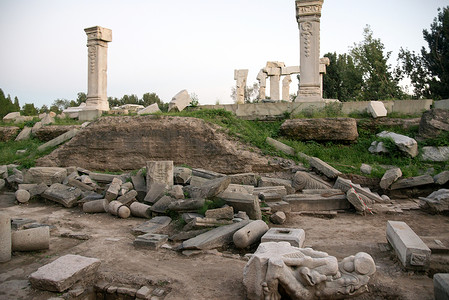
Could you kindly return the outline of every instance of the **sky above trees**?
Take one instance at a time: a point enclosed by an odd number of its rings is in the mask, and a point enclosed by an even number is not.
[[[108,96],[119,97],[125,94],[136,94],[140,97],[146,92],[155,93],[165,102],[182,89],[197,94],[201,104],[230,103],[234,69],[249,69],[248,84],[255,82],[258,71],[270,60],[282,61],[289,65],[299,65],[299,37],[293,0],[272,1],[266,0],[227,1],[203,0],[142,1],[48,0],[33,1],[19,0],[1,0],[0,36],[2,40],[0,51],[0,86],[6,94],[19,97],[21,105],[34,102],[37,106],[49,105],[56,99],[76,99],[77,92],[87,92],[87,53],[85,28],[97,25],[113,29],[113,40],[109,45],[108,68]],[[384,42],[386,51],[393,51],[389,62],[395,66],[400,47],[418,51],[426,45],[421,31],[428,28],[437,14],[437,8],[447,6],[447,0],[429,0],[425,1],[407,0],[388,1],[384,0],[342,0],[336,1],[324,0],[321,23],[321,56],[329,52],[348,53],[351,46],[363,40],[363,30],[366,24],[370,25],[374,36]],[[292,81],[291,92],[295,92],[297,81]]]

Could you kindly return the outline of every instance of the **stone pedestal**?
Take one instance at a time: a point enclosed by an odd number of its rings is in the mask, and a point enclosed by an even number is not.
[[[234,80],[236,80],[236,103],[239,104],[244,104],[245,102],[245,90],[247,79],[248,73],[248,69],[241,69],[239,70],[235,70],[234,73]]]
[[[108,45],[107,43],[112,41],[112,30],[98,26],[97,26],[84,29],[87,35],[88,59],[88,91],[85,110],[92,110],[109,111],[109,104],[107,98],[107,51]]]
[[[323,0],[296,0],[296,13],[300,34],[300,75],[299,92],[295,102],[319,102],[323,101],[321,94],[320,61],[320,23],[321,11]]]

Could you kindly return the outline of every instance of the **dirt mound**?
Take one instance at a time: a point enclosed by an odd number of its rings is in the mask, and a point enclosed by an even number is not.
[[[84,129],[70,141],[46,156],[41,158],[37,162],[37,166],[70,166],[74,165],[93,170],[120,171],[138,169],[144,166],[147,160],[172,160],[176,166],[184,164],[192,167],[208,169],[227,174],[249,172],[268,172],[280,169],[279,165],[270,158],[265,157],[256,149],[230,138],[221,127],[207,123],[201,119],[180,117],[160,116],[125,116],[121,117],[104,117],[94,122]]]

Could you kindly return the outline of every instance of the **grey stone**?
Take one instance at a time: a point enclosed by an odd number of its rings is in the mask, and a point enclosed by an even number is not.
[[[161,213],[166,213],[167,209],[168,211],[169,206],[172,202],[176,201],[175,199],[169,196],[164,196],[157,201],[157,202],[152,205],[151,210],[152,212]]]
[[[311,167],[316,169],[327,177],[331,179],[337,178],[338,176],[342,174],[342,173],[331,166],[320,159],[315,157],[310,157],[308,161]]]
[[[107,174],[92,172],[90,172],[86,170],[88,173],[89,177],[97,182],[104,183],[110,183],[114,180],[113,179],[118,177],[118,175]]]
[[[197,187],[193,186],[186,186],[184,190],[188,192],[191,198],[211,198],[223,192],[229,185],[231,181],[229,177],[220,177],[222,178],[213,179],[208,181]]]
[[[356,210],[360,212],[364,212],[366,209],[366,207],[363,200],[356,192],[353,188],[352,188],[348,190],[346,194],[348,201],[353,205]]]
[[[268,202],[266,203],[269,208],[270,208],[272,213],[275,213],[279,211],[286,212],[291,212],[292,210],[290,203],[289,203],[285,201],[281,201],[277,202]]]
[[[286,186],[268,186],[264,187],[255,187],[254,190],[253,194],[257,196],[259,196],[263,193],[275,193],[280,195],[283,196],[287,195],[287,189],[284,187]]]
[[[229,220],[220,219],[220,220],[213,218],[196,217],[192,219],[189,223],[184,226],[183,230],[185,231],[189,231],[193,229],[199,229],[203,228],[216,227],[224,225],[228,225],[233,224],[233,221]]]
[[[427,161],[441,162],[449,160],[449,147],[436,147],[428,146],[422,148],[422,160]]]
[[[43,126],[42,122],[38,121],[40,122],[36,122],[33,126],[31,132],[33,135],[36,134],[37,131],[43,127]]]
[[[233,219],[234,215],[234,211],[233,207],[229,206],[224,207],[215,209],[210,209],[205,212],[205,214],[206,218],[225,219],[229,220]]]
[[[383,102],[379,101],[370,101],[367,109],[370,114],[371,114],[373,118],[386,117],[387,115],[387,111]]]
[[[433,276],[434,290],[434,299],[437,300],[448,300],[449,298],[449,273],[438,273]]]
[[[449,211],[449,189],[441,189],[432,193],[428,196],[424,198],[425,197],[420,197],[421,200],[425,201],[427,206],[432,212],[441,213],[446,212],[444,211]],[[424,208],[426,208],[425,205]]]
[[[198,218],[203,218],[203,216],[202,215],[198,213],[194,213],[186,212],[187,213],[182,213],[182,219],[187,223],[191,222],[193,219]]]
[[[404,135],[397,134],[392,132],[384,131],[376,135],[377,137],[386,138],[391,138],[399,149],[400,150],[405,153],[412,157],[416,157],[418,154],[418,146],[417,141],[413,139]]]
[[[202,177],[196,176],[192,176],[190,180],[190,186],[194,186],[198,187],[207,182],[211,180]]]
[[[259,194],[259,199],[260,199],[265,202],[275,202],[282,201],[283,195],[276,193],[263,192]]]
[[[155,203],[163,197],[167,191],[167,188],[165,184],[161,183],[154,183],[150,185],[149,184],[149,189],[144,199],[145,204],[146,203],[153,204]]]
[[[256,174],[252,173],[239,173],[241,174],[237,174],[229,175],[229,176],[231,179],[231,184],[238,184],[255,186],[257,185],[257,181]]]
[[[190,105],[191,100],[190,96],[187,91],[188,90],[182,90],[176,94],[172,99],[169,104],[169,111],[181,111]]]
[[[439,109],[432,109],[423,113],[421,119],[419,127],[419,135],[424,138],[435,138],[441,133],[445,131],[449,131],[449,110]]]
[[[350,188],[354,188],[357,193],[362,196],[364,200],[369,198],[369,202],[383,202],[383,200],[379,195],[372,192],[367,188],[364,188],[357,184],[352,183],[352,181],[339,177],[338,177],[335,183],[333,188],[335,189],[339,189],[346,193]]]
[[[138,194],[136,190],[130,190],[125,194],[117,198],[117,201],[121,202],[122,204],[127,205],[136,200],[137,194]]]
[[[136,176],[131,176],[131,178],[134,188],[137,192],[137,199],[139,202],[143,202],[147,193],[147,189],[146,185],[145,178],[138,173]]]
[[[8,169],[6,165],[0,165],[0,178],[3,178],[4,179],[8,177]]]
[[[11,248],[12,250],[11,241],[11,221],[10,217],[6,212],[2,211],[0,211],[0,242],[1,240],[0,247],[0,262],[2,263],[11,260]]]
[[[25,203],[29,201],[30,197],[30,193],[28,191],[19,189],[15,193],[16,200],[20,203]]]
[[[72,138],[80,132],[80,130],[78,129],[73,129],[49,141],[42,145],[37,148],[38,151],[45,151],[45,150],[63,143]]]
[[[277,178],[261,177],[259,180],[258,185],[259,187],[276,186],[284,186],[287,192],[287,194],[291,194],[295,193],[295,189],[292,186],[292,181],[290,180],[281,179]]]
[[[232,238],[234,233],[241,228],[247,225],[251,221],[245,221],[240,222],[215,228],[205,233],[199,235],[182,243],[182,249],[193,249],[204,250],[217,248],[222,247],[228,243],[232,242]]]
[[[31,133],[32,129],[31,127],[25,126],[23,129],[15,139],[15,141],[22,141],[27,140],[31,137]]]
[[[294,156],[295,154],[295,150],[291,147],[270,137],[267,137],[266,140],[267,143],[272,146],[277,150],[278,150],[288,155]]]
[[[192,176],[192,169],[183,167],[175,167],[174,172],[174,183],[176,184],[185,185],[189,183]]]
[[[74,187],[78,188],[84,191],[93,191],[94,189],[93,187],[77,180],[73,178],[69,178],[67,184],[73,187]]]
[[[116,178],[114,178],[106,191],[105,195],[105,199],[106,199],[109,201],[116,199],[119,193],[120,187],[122,183],[122,182],[120,179]]]
[[[424,175],[420,176],[401,179],[392,184],[390,187],[391,190],[401,189],[419,186],[430,184],[434,183],[433,177],[429,175]]]
[[[369,174],[367,175],[371,174],[373,168],[369,165],[365,164],[362,164],[360,168],[361,173],[365,174]]]
[[[234,245],[238,248],[243,249],[250,246],[255,243],[259,241],[264,234],[268,231],[269,227],[265,222],[261,220],[251,222],[234,233],[233,238]]]
[[[69,208],[75,205],[77,200],[80,196],[82,192],[80,189],[63,185],[59,183],[56,183],[47,188],[43,194],[42,192],[42,197],[54,201],[63,205],[64,206]]]
[[[270,216],[270,221],[275,224],[281,225],[286,222],[286,217],[285,213],[281,211],[278,211],[276,212]]]
[[[449,182],[449,171],[444,171],[434,176],[434,181],[436,184],[443,185]]]
[[[54,183],[62,183],[67,176],[67,171],[65,168],[51,167],[33,167],[28,169],[24,176],[24,183],[36,183],[38,184],[43,183],[47,185],[51,185]]]
[[[171,210],[181,212],[195,212],[202,208],[203,207],[205,203],[205,199],[184,199],[182,200],[173,201],[168,205],[168,209]]]
[[[206,170],[199,168],[195,168],[193,169],[192,170],[192,175],[194,176],[201,177],[207,179],[216,179],[227,176],[225,174],[214,172],[215,171]]]
[[[374,154],[385,153],[389,153],[388,149],[386,148],[384,143],[382,142],[377,141],[373,141],[370,146],[368,150],[370,153]]]
[[[159,217],[155,217],[150,220],[143,223],[134,228],[133,229],[132,231],[137,234],[153,233],[157,233],[161,230],[168,226],[172,220],[170,217],[164,216],[157,216]]]
[[[163,244],[168,241],[168,237],[169,236],[165,235],[150,233],[146,233],[148,234],[141,235],[136,238],[133,242],[134,246],[141,247],[150,248],[148,249],[157,250]]]
[[[155,183],[164,184],[168,186],[172,186],[174,182],[174,172],[173,161],[147,161],[146,164],[147,172],[146,179],[148,191],[152,184]]]
[[[188,240],[206,232],[210,230],[208,229],[200,229],[196,230],[192,230],[185,232],[183,231],[176,234],[170,237],[169,239],[175,242]]]
[[[42,125],[47,125],[55,122],[54,118],[49,114],[45,114],[45,115],[41,120]]]
[[[253,194],[254,192],[254,186],[248,185],[233,184],[229,184],[229,185],[224,192],[228,192],[241,193]]]
[[[21,229],[24,226],[31,223],[35,223],[36,221],[36,220],[24,218],[13,218],[15,219],[11,219],[11,228],[15,230]]]
[[[51,263],[41,267],[35,272],[30,275],[29,279],[33,287],[45,290],[57,292],[62,292],[72,287],[77,281],[83,281],[88,282],[93,279],[96,275],[97,270],[100,265],[100,260],[93,258],[89,258],[77,255],[68,254],[59,258]]]
[[[131,202],[130,208],[131,214],[136,217],[147,218],[151,218],[151,206],[141,203],[137,202],[133,202],[132,204]]]
[[[308,173],[300,171],[297,171],[294,176],[292,183],[293,188],[297,191],[299,191],[305,189],[327,189],[331,187],[332,186],[328,183],[322,180],[318,177]]]
[[[175,185],[171,187],[171,188],[168,192],[168,194],[172,197],[176,199],[184,199],[184,194],[183,187],[180,185]]]
[[[386,233],[388,242],[391,244],[403,266],[407,269],[428,269],[430,266],[430,257],[431,251],[419,237],[406,223],[398,221],[388,221]]]
[[[50,245],[50,233],[48,225],[40,227],[22,230],[13,231],[11,236],[12,246],[12,251],[36,251],[49,249]]]
[[[396,168],[396,167],[386,171],[381,179],[380,183],[380,187],[385,190],[386,189],[397,180],[402,176],[402,172],[400,168]]]
[[[82,208],[83,212],[88,213],[101,213],[105,212],[105,201],[108,201],[105,199],[99,199],[97,200],[89,201],[84,203]]]
[[[147,299],[145,298],[151,294],[151,290],[146,286],[142,286],[139,290],[137,290],[136,294],[136,298],[141,299]]]
[[[321,211],[336,210],[343,210],[351,208],[348,202],[344,193],[339,193],[341,194],[337,194],[326,196],[317,195],[311,194],[296,194],[288,195],[283,197],[283,201],[284,201],[290,204],[291,211],[297,212],[304,211],[316,211],[323,210]]]
[[[262,243],[269,242],[282,242],[282,241],[290,243],[290,245],[295,247],[302,248],[304,244],[305,240],[305,232],[303,229],[283,228],[271,228],[262,236],[261,241]]]
[[[250,219],[256,220],[260,220],[262,217],[259,201],[258,197],[254,195],[239,193],[234,193],[224,192],[216,196],[218,197],[226,202],[226,203],[234,208],[234,211],[245,211]]]
[[[108,206],[108,212],[121,218],[127,218],[129,217],[131,213],[129,208],[125,205],[118,201],[114,201],[111,201]]]
[[[137,112],[138,115],[147,114],[151,114],[159,112],[161,112],[157,103],[154,103],[138,111]]]

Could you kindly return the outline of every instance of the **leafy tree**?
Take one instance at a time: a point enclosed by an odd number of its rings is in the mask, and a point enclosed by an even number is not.
[[[52,104],[50,108],[50,111],[52,111],[58,114],[59,114],[65,109],[70,106],[70,101],[65,99],[56,99]]]
[[[9,104],[2,89],[0,89],[0,117],[3,118],[9,111],[8,112],[9,106]]]
[[[19,101],[17,97],[18,96],[14,97],[14,105],[13,103],[15,111],[20,111],[20,106]]]
[[[427,42],[429,51],[423,46],[419,55],[413,51],[405,50],[401,48],[399,57],[399,61],[401,65],[401,71],[410,77],[416,98],[422,98],[445,99],[449,98],[449,6],[442,9],[438,9],[438,15],[431,24],[430,31],[423,29],[423,39]]]
[[[26,116],[34,116],[38,114],[38,112],[33,103],[29,104],[28,103],[23,106],[21,113]]]
[[[44,113],[48,113],[50,111],[47,105],[43,105],[39,110],[38,113],[40,114]]]
[[[80,104],[84,102],[85,103],[87,99],[87,97],[86,93],[82,92],[80,92],[77,94],[76,105],[77,106],[81,105]]]
[[[190,95],[191,101],[189,105],[189,106],[193,107],[197,107],[199,104],[199,98],[197,94],[193,92]]]
[[[364,41],[354,45],[350,51],[350,54],[354,61],[354,65],[361,70],[363,78],[361,100],[375,100],[398,99],[404,98],[404,94],[399,85],[400,76],[391,70],[391,66],[387,63],[391,55],[391,52],[384,53],[385,46],[380,39],[374,39],[372,29],[367,25],[364,30]]]
[[[349,55],[345,54],[340,54],[334,53],[326,53],[324,56],[330,58],[330,64],[327,68],[327,74],[324,76],[323,93],[324,98],[331,99],[337,99],[341,101],[354,101],[361,100],[362,87],[363,83],[363,74],[361,69],[355,66],[353,58]]]

